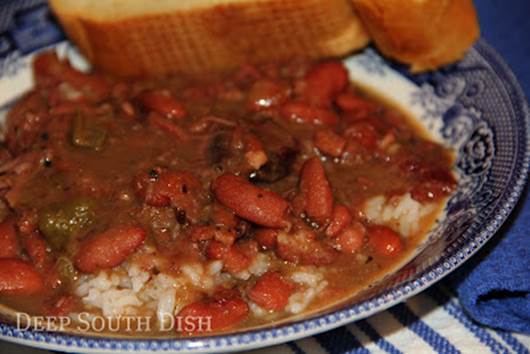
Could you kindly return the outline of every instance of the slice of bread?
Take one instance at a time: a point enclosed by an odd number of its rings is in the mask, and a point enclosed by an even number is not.
[[[95,67],[123,76],[163,75],[183,71],[193,74],[230,69],[242,64],[288,60],[295,57],[313,59],[342,56],[366,45],[369,39],[349,0],[123,0],[50,0],[50,4],[69,36],[73,39]]]
[[[462,58],[467,50],[479,36],[479,27],[475,9],[472,0],[352,0],[354,6],[378,48],[383,54],[402,62],[410,64],[413,72],[434,69]]]
[[[478,22],[472,0],[149,0],[49,0],[54,11],[69,35],[95,67],[123,76],[164,75],[177,72],[202,75],[206,72],[228,70],[243,64],[288,60],[292,58],[317,59],[342,56],[365,46],[369,41],[369,35],[383,54],[410,65],[412,71],[431,70],[460,59],[479,36]]]

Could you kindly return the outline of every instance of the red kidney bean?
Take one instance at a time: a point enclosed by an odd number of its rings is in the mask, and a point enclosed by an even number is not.
[[[377,141],[379,137],[375,127],[371,124],[365,121],[360,121],[350,125],[345,131],[344,134],[347,137],[352,141],[370,150],[376,149],[377,145]]]
[[[258,111],[284,103],[288,96],[288,88],[280,83],[269,79],[261,79],[263,80],[256,81],[251,88],[247,99],[250,109]]]
[[[0,293],[8,295],[32,295],[40,292],[45,289],[44,282],[38,272],[29,264],[21,260],[9,258],[0,259]]]
[[[250,266],[252,259],[246,255],[237,247],[231,246],[223,257],[224,269],[231,273],[238,273],[245,270]]]
[[[236,245],[232,245],[232,246],[224,244],[218,241],[211,241],[208,246],[206,250],[207,255],[211,259],[218,259],[222,260],[224,264],[224,268],[229,272],[233,273],[237,273],[247,269],[251,262],[251,258],[246,255],[241,248]]]
[[[304,101],[305,100],[313,105],[326,107],[330,106],[335,96],[343,91],[348,86],[348,73],[342,63],[337,61],[329,61],[320,64],[312,68],[305,77],[306,86],[303,92]]]
[[[302,102],[291,101],[284,104],[281,108],[280,113],[284,118],[292,120],[296,122],[310,124],[318,126],[333,126],[339,123],[339,118],[335,113],[327,109],[314,107]]]
[[[12,219],[8,219],[0,224],[0,258],[16,258],[20,253],[20,248],[14,222]]]
[[[206,254],[209,259],[220,260],[222,260],[225,254],[228,252],[229,246],[217,241],[213,241],[208,244],[208,245],[206,249]]]
[[[60,82],[66,82],[76,89],[80,91],[82,95],[79,100],[86,100],[92,102],[97,102],[102,100],[107,97],[110,93],[111,88],[107,81],[102,77],[94,74],[86,74],[71,67],[67,61],[61,61],[55,53],[49,52],[37,56],[33,64],[37,83],[41,85],[45,85],[56,84]],[[63,99],[69,100],[64,97]]]
[[[335,239],[336,249],[340,251],[340,252],[352,254],[358,252],[362,247],[365,241],[366,229],[360,222],[354,222],[340,233]]]
[[[389,228],[385,226],[373,226],[368,229],[368,234],[369,244],[377,254],[382,256],[391,257],[395,256],[401,253],[404,248],[404,244],[400,236],[396,232]]]
[[[334,132],[330,130],[323,130],[321,131],[317,131],[314,136],[314,144],[317,149],[322,153],[334,157],[340,157],[344,151],[346,140],[342,137]]]
[[[315,157],[306,161],[302,168],[300,180],[300,190],[305,202],[305,211],[307,216],[321,223],[332,216],[333,208],[333,196],[330,184],[328,180],[323,166],[319,158]]]
[[[47,52],[37,56],[36,55],[33,65],[35,76],[37,83],[49,84],[53,79],[53,83],[60,81],[61,74],[64,70],[65,63],[61,62],[55,53],[51,52]]]
[[[242,322],[248,317],[249,309],[247,304],[235,290],[224,290],[216,293],[213,297],[191,303],[183,308],[176,316],[179,323],[191,323],[186,321],[204,321],[204,319],[209,318],[210,329],[204,322],[193,323],[193,326],[189,326],[190,332],[195,333],[200,333],[204,332],[206,334],[208,330],[215,331],[227,328],[232,327]]]
[[[252,259],[257,255],[259,251],[259,247],[258,243],[254,240],[248,239],[244,239],[246,240],[242,240],[236,244],[235,245],[239,250],[240,252],[249,258]]]
[[[335,102],[340,109],[348,113],[345,116],[352,121],[366,118],[371,114],[375,113],[378,109],[377,105],[364,98],[349,92],[338,95]]]
[[[239,217],[255,223],[259,225],[274,228],[281,228],[288,225],[285,214],[289,204],[286,200],[272,191],[257,187],[253,185],[243,178],[232,174],[225,174],[216,178],[212,184],[212,189],[215,196],[220,203],[234,211]]]
[[[352,221],[352,217],[351,213],[347,207],[343,205],[337,204],[334,208],[332,213],[331,220],[325,231],[326,236],[331,237],[337,236],[340,232],[344,230]]]
[[[254,235],[254,239],[257,241],[260,246],[268,250],[273,249],[276,245],[276,241],[279,231],[276,229],[260,229],[256,231]]]
[[[182,141],[185,141],[189,139],[188,134],[180,127],[173,122],[157,113],[150,113],[147,118],[147,121],[153,126]]]
[[[47,243],[38,231],[34,231],[27,234],[21,234],[21,241],[22,245],[26,252],[29,256],[33,264],[37,269],[42,270],[49,269],[54,263],[52,254],[49,248]]]
[[[148,91],[140,94],[138,98],[141,104],[146,108],[150,110],[160,114],[165,117],[176,120],[180,120],[187,117],[187,112],[185,107],[174,98],[169,91],[163,90],[155,90],[153,91]]]
[[[35,210],[27,210],[22,212],[17,221],[18,233],[18,237],[21,247],[29,257],[30,261],[41,274],[45,274],[46,285],[53,283],[57,285],[55,281],[57,278],[53,268],[55,262],[55,258],[50,247],[39,231],[37,225],[38,216]]]
[[[279,272],[267,272],[258,279],[256,283],[247,293],[248,297],[255,303],[266,310],[279,311],[283,310],[287,304],[290,296],[294,290],[294,285],[291,283],[283,279]]]
[[[145,231],[139,227],[125,226],[121,226],[112,228],[104,232],[83,240],[75,257],[75,264],[78,269],[84,272],[94,272],[100,269],[104,269],[111,268],[120,264],[140,246],[144,242],[146,235]]]

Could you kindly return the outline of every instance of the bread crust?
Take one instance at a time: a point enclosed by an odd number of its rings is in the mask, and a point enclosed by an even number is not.
[[[378,48],[383,54],[402,62],[410,64],[413,72],[435,69],[441,66],[461,59],[467,50],[479,36],[479,27],[475,9],[472,0],[352,0],[356,10]]]
[[[365,46],[370,39],[348,0],[261,0],[242,2],[229,2],[207,7],[128,17],[115,20],[103,19],[93,16],[87,11],[82,12],[63,6],[64,2],[74,0],[52,0],[51,5],[69,36],[73,39],[95,67],[122,76],[164,75],[181,71],[194,75],[212,71],[228,70],[246,63],[257,63],[288,60],[292,58],[302,58],[315,59],[342,56]]]
[[[141,0],[48,0],[68,34],[95,67],[122,76],[159,76],[180,72],[190,75],[204,75],[208,72],[226,71],[247,63],[254,64],[273,61],[286,61],[292,59],[318,59],[343,56],[367,45],[371,37],[377,47],[384,55],[410,65],[413,72],[430,70],[461,59],[467,50],[479,36],[479,26],[472,0],[177,0],[154,0],[147,4]]]

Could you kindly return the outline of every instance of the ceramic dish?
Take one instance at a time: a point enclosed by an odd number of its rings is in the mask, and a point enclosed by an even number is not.
[[[416,251],[416,256],[399,270],[363,293],[362,298],[299,320],[252,331],[207,337],[179,339],[130,339],[103,337],[90,337],[61,333],[19,329],[8,324],[0,323],[0,339],[42,348],[71,352],[217,352],[249,349],[273,345],[326,331],[381,311],[427,288],[461,265],[492,237],[509,215],[522,191],[526,180],[530,155],[529,144],[529,113],[525,98],[514,76],[498,54],[483,41],[479,41],[459,63],[432,73],[411,76],[402,68],[386,61],[371,48],[345,59],[352,81],[376,93],[386,100],[400,107],[427,129],[436,140],[454,149],[456,156],[454,168],[460,179],[457,189],[448,202],[442,219]],[[20,94],[32,86],[30,61],[36,49],[60,40],[61,36],[54,25],[42,20],[39,25],[48,35],[48,40],[35,44],[32,48],[12,47],[0,54],[0,118],[4,119],[9,108]],[[51,46],[82,67],[83,63],[69,42],[58,42]],[[25,30],[19,27],[6,34],[13,38]],[[47,11],[44,6],[33,11]]]

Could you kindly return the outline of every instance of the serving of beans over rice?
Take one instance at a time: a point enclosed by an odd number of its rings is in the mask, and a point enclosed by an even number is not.
[[[402,113],[349,83],[348,71],[339,61],[301,62],[242,67],[227,75],[188,79],[181,75],[160,79],[121,79],[102,74],[80,72],[51,53],[42,53],[34,61],[35,86],[12,109],[7,118],[0,155],[0,301],[14,309],[36,315],[75,315],[84,312],[104,316],[152,315],[154,332],[172,317],[207,316],[214,333],[258,326],[318,310],[353,296],[402,264],[429,231],[456,185],[452,171],[452,152],[431,140]],[[188,330],[171,335],[201,335],[195,331]]]

